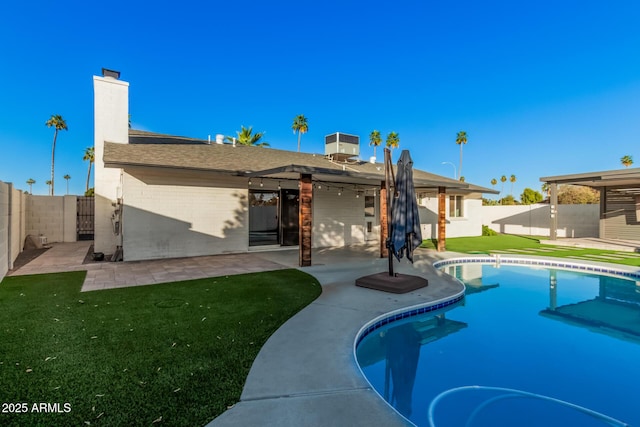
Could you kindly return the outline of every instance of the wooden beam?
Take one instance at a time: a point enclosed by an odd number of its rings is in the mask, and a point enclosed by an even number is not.
[[[386,185],[385,181],[382,180],[380,190],[380,209],[379,213],[380,221],[380,258],[386,258],[388,255],[388,250],[386,246],[386,242],[388,235],[388,229],[387,206],[387,192]]]
[[[308,174],[300,174],[299,212],[299,267],[311,266],[312,234],[312,204],[313,198],[312,175]]]
[[[446,250],[446,187],[438,187],[438,227],[437,250],[438,252],[442,252]]]

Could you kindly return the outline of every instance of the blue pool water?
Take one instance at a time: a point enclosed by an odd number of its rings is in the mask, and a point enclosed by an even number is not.
[[[356,356],[363,373],[378,393],[408,419],[419,426],[430,426],[429,409],[431,404],[431,420],[435,426],[583,426],[622,425],[561,403],[568,402],[627,423],[640,426],[640,311],[640,282],[616,277],[534,267],[475,265],[448,265],[442,269],[465,282],[466,297],[461,303],[443,311],[396,321],[371,332],[357,345]],[[477,385],[485,388],[465,388]]]

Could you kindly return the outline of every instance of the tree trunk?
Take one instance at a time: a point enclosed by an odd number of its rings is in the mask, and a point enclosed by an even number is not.
[[[55,151],[57,135],[58,131],[56,127],[54,134],[53,145],[52,145],[51,166],[51,176],[50,195],[53,196],[54,194],[54,167]]]
[[[301,133],[299,129],[298,132],[298,142],[297,151],[300,152],[300,147]]]
[[[463,176],[462,173],[462,169],[463,151],[463,145],[464,144],[460,143],[460,162],[458,174],[458,178]]]
[[[90,190],[89,189],[90,177],[92,163],[93,162],[89,161],[88,174],[86,182],[86,191]]]

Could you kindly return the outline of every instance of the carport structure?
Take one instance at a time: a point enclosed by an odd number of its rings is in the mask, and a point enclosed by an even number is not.
[[[599,238],[606,239],[640,240],[640,168],[626,169],[564,175],[541,177],[539,181],[549,183],[550,197],[550,240],[557,240],[558,212],[558,186],[563,185],[577,185],[590,187],[600,191],[600,205]]]

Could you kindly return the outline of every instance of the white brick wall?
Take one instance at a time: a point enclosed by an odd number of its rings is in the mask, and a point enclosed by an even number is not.
[[[342,195],[338,197],[336,188],[332,187],[328,190],[314,190],[313,211],[313,239],[312,244],[313,248],[365,244],[365,229],[366,221],[371,220],[365,218],[364,209],[365,205],[363,196],[356,198],[354,192],[350,189],[342,189]]]
[[[463,200],[463,216],[459,218],[449,218],[449,198],[450,194],[447,194],[446,201],[446,238],[473,236],[481,236],[481,231],[482,219],[481,214],[482,202],[479,195],[475,194],[465,196]],[[419,208],[423,239],[428,239],[437,238],[438,208],[438,201],[436,192],[431,194],[425,194],[419,200],[420,204]]]
[[[94,247],[96,252],[113,253],[120,242],[119,238],[112,232],[111,217],[113,210],[112,204],[122,195],[121,169],[104,167],[103,152],[105,141],[124,144],[128,143],[128,83],[114,78],[94,76],[94,138],[95,156],[94,171],[95,193],[95,214]]]
[[[246,252],[248,248],[248,198],[247,181],[243,178],[230,177],[222,179],[208,174],[175,171],[169,174],[162,174],[131,170],[124,173],[123,198],[124,202],[123,221],[123,243],[125,260],[135,260],[206,255],[239,252]]]

